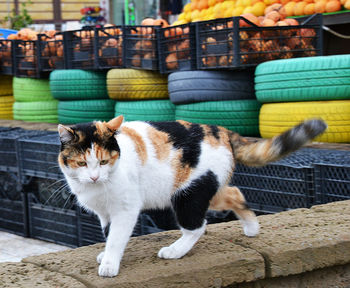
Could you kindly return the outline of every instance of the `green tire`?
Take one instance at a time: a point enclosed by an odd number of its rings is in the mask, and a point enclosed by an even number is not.
[[[203,124],[223,126],[230,130],[232,130],[242,135],[249,136],[259,136],[259,111],[261,104],[255,100],[235,100],[233,101],[215,101],[196,103],[181,105],[176,106],[175,116],[176,120],[184,120],[190,122]]]
[[[50,86],[52,94],[55,99],[62,100],[77,100],[100,99],[107,99],[108,97],[106,85],[106,75],[104,72],[100,72],[75,69],[77,70],[54,70],[50,75]]]
[[[50,89],[49,80],[45,79],[24,78],[14,77],[13,80],[13,94],[16,101],[24,102],[45,101],[49,101],[53,99]]]
[[[115,109],[115,116],[123,115],[126,121],[155,121],[159,122],[164,121],[175,121],[175,105],[169,100],[146,100],[144,101],[134,101],[120,102],[116,102]]]
[[[255,83],[256,97],[261,103],[278,102],[311,101],[330,100],[343,100],[350,99],[350,55],[336,55],[334,56],[326,56],[299,58],[292,59],[271,61],[263,63],[257,66],[255,73]]]
[[[58,110],[59,122],[63,124],[74,124],[78,123],[96,121],[94,120],[108,121],[114,117],[114,111],[115,101],[110,99],[102,99],[100,100],[91,100],[69,101],[60,101],[58,106]]]

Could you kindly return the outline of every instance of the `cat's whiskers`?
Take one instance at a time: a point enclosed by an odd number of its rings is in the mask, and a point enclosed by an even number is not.
[[[67,185],[69,184],[65,183],[63,185],[58,188],[54,191],[53,192],[49,198],[45,201],[44,205],[48,204],[50,200],[51,201],[54,202],[55,198],[56,200],[58,196],[59,197],[60,194],[58,193],[60,192],[69,186]]]

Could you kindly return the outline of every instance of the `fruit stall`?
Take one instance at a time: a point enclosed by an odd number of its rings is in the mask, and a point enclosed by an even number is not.
[[[248,137],[270,138],[307,118],[322,117],[328,124],[328,130],[315,140],[319,142],[302,149],[282,160],[262,168],[249,168],[238,164],[231,184],[240,187],[252,209],[261,214],[272,213],[350,198],[350,146],[350,52],[345,29],[350,23],[349,1],[273,1],[239,0],[235,1],[201,0],[186,4],[177,20],[170,25],[165,19],[146,18],[138,25],[119,25],[107,24],[100,27],[88,26],[78,30],[66,31],[53,30],[37,32],[28,28],[10,32],[0,40],[0,170],[0,229],[23,235],[76,247],[104,241],[97,218],[78,207],[73,196],[69,192],[56,162],[60,144],[56,128],[57,123],[68,124],[98,120],[106,121],[115,116],[124,115],[126,121],[171,121],[180,119],[192,122],[223,126]],[[134,236],[176,228],[171,211],[145,211],[140,215]],[[220,212],[208,211],[207,218],[210,223],[236,219],[232,212]]]

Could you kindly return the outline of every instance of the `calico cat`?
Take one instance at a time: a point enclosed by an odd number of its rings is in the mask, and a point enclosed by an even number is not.
[[[76,196],[80,205],[97,214],[107,238],[105,250],[96,257],[99,264],[98,275],[108,277],[112,277],[118,275],[120,262],[141,210],[146,209],[172,207],[183,235],[175,242],[157,252],[160,258],[171,259],[181,258],[189,251],[205,231],[206,223],[205,216],[207,209],[222,210],[233,210],[242,223],[245,236],[255,236],[259,231],[259,225],[254,213],[248,209],[244,197],[238,188],[228,186],[235,167],[235,161],[250,166],[261,166],[278,159],[295,150],[324,131],[327,126],[322,120],[315,119],[306,121],[274,138],[252,141],[222,127],[196,124],[183,121],[169,122],[146,122],[136,121],[123,123],[123,117],[119,116],[107,122],[93,122],[69,126],[58,125],[61,143],[61,149],[58,160],[61,169],[72,191]]]

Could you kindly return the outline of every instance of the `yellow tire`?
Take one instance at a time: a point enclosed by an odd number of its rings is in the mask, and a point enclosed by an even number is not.
[[[304,120],[311,118],[322,118],[328,125],[327,131],[313,141],[337,143],[343,143],[350,142],[350,100],[340,100],[338,101],[320,101],[300,102],[278,103],[264,104],[261,108],[259,118],[259,127],[260,133],[263,138],[270,138],[281,133]]]
[[[11,95],[13,94],[12,82],[13,76],[4,75],[0,75],[0,96]]]
[[[107,74],[107,86],[108,94],[111,99],[123,100],[158,99],[169,99],[168,88],[168,83],[167,76],[162,75],[157,72],[144,70],[130,69],[110,69]]]
[[[0,119],[4,119],[11,120],[13,119],[13,105],[14,101],[15,101],[13,96],[4,96],[0,97]]]

